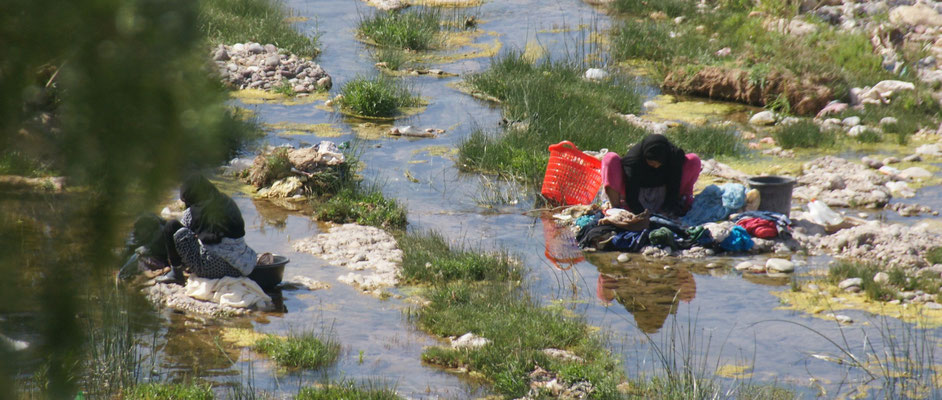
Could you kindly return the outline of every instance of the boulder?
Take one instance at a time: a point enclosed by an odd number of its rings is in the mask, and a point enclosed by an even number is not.
[[[923,3],[919,3],[912,6],[899,6],[890,11],[889,15],[889,19],[891,23],[903,25],[916,26],[920,25],[936,27],[942,26],[942,15],[932,7]]]
[[[794,263],[789,260],[776,258],[769,258],[766,263],[766,270],[771,271],[789,273],[794,271]]]
[[[847,290],[852,287],[861,287],[863,282],[861,278],[849,278],[840,282],[838,286],[840,290]]]
[[[924,179],[932,177],[933,175],[931,172],[921,167],[910,167],[900,172],[898,175],[906,179]]]

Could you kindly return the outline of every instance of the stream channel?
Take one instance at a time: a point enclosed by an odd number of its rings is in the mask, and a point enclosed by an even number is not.
[[[407,205],[410,230],[436,230],[452,241],[485,250],[505,249],[518,256],[528,271],[523,285],[544,304],[564,307],[607,335],[628,376],[649,375],[659,367],[652,343],[664,345],[673,328],[696,357],[705,357],[708,372],[727,365],[753,366],[739,375],[747,381],[785,385],[803,397],[831,397],[851,391],[868,380],[861,371],[812,357],[813,353],[840,356],[840,351],[817,333],[848,346],[856,355],[864,354],[865,337],[879,346],[881,318],[861,311],[842,311],[856,322],[845,326],[803,313],[776,309],[781,301],[769,292],[788,290],[791,279],[738,273],[729,267],[749,257],[690,260],[672,258],[651,262],[636,254],[629,263],[615,263],[614,254],[567,253],[570,263],[548,260],[547,237],[554,235],[542,219],[526,213],[534,204],[533,194],[492,177],[460,172],[454,163],[457,144],[477,127],[495,128],[502,115],[498,107],[452,88],[463,77],[404,76],[430,104],[422,113],[397,121],[396,125],[448,129],[437,138],[359,137],[366,181],[378,182],[385,195]],[[408,289],[392,289],[393,297],[381,301],[335,280],[347,271],[315,257],[292,251],[291,242],[320,233],[325,228],[302,213],[288,211],[240,192],[234,196],[245,217],[248,243],[258,250],[286,254],[291,260],[284,276],[302,275],[333,285],[328,290],[282,292],[286,312],[224,322],[204,322],[173,313],[156,341],[158,372],[168,378],[198,376],[224,383],[250,383],[255,389],[286,396],[325,378],[387,383],[409,398],[474,398],[488,395],[487,389],[462,375],[421,364],[422,347],[441,343],[415,328],[406,316]],[[458,11],[476,15],[485,34],[475,40],[492,48],[524,50],[528,42],[545,47],[553,58],[581,52],[591,30],[604,31],[611,21],[603,12],[577,0],[496,0]],[[333,77],[332,97],[344,83],[359,75],[377,75],[368,46],[354,39],[358,16],[374,9],[355,0],[289,0],[286,5],[306,20],[296,25],[305,33],[319,32],[322,54],[315,60]],[[310,329],[331,331],[345,349],[337,362],[325,371],[281,373],[271,361],[248,350],[222,349],[214,343],[222,324],[246,327],[251,323],[258,332],[283,334]],[[337,138],[269,132],[259,145],[312,144],[321,140],[348,141],[357,138],[354,128],[363,123],[314,105],[244,104],[234,99],[233,104],[253,110],[262,123],[329,123],[345,133]],[[428,67],[462,75],[487,69],[490,57],[451,60]],[[809,272],[826,270],[830,258],[795,255],[797,280],[807,280]],[[938,188],[927,188],[912,200],[942,210]],[[657,95],[657,87],[648,85],[641,89],[649,96]],[[936,348],[940,330],[934,328],[929,334]],[[513,200],[488,206],[496,196]],[[885,218],[911,223],[887,211]],[[707,263],[723,263],[723,268],[707,269]],[[719,378],[729,385],[737,383],[733,378]],[[767,256],[755,256],[763,264]]]

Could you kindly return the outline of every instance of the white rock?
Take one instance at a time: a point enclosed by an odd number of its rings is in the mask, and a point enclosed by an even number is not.
[[[743,261],[734,266],[734,269],[738,271],[750,270],[754,268],[755,266],[752,262],[748,261]]]
[[[887,125],[894,124],[898,123],[898,119],[894,117],[885,117],[880,120],[880,125]]]
[[[900,170],[894,167],[893,167],[885,165],[878,169],[879,172],[883,174],[892,176],[894,175],[898,175],[902,172]]]
[[[859,125],[861,121],[861,118],[857,116],[852,116],[844,119],[843,119],[841,123],[846,127],[854,127]]]
[[[1,334],[0,335],[0,343],[1,343],[14,351],[21,351],[26,349],[30,346],[28,342],[12,339]]]
[[[834,315],[835,320],[842,324],[849,324],[853,323],[853,319],[850,317],[845,315],[837,314],[838,315]]]
[[[617,256],[617,261],[623,263],[630,261],[630,257],[629,255],[625,253],[622,253]]]
[[[753,125],[770,125],[775,123],[775,116],[773,112],[769,111],[764,111],[757,113],[750,118],[749,123]]]
[[[855,125],[857,126],[852,126],[848,131],[847,135],[851,137],[856,137],[870,130],[869,129],[869,128],[863,125]]]
[[[655,108],[659,105],[656,102],[652,101],[647,101],[643,103],[643,107],[646,109],[650,109]]]
[[[590,68],[585,71],[584,78],[591,80],[601,80],[606,78],[610,75],[608,72],[602,69],[594,68]]]
[[[916,148],[915,153],[918,155],[926,155],[931,156],[938,157],[942,156],[942,144],[928,144],[922,145]]]
[[[263,52],[264,52],[264,50],[263,46],[258,43],[249,43],[246,48],[246,51],[251,54],[259,54]]]
[[[548,349],[543,349],[543,353],[553,358],[565,361],[576,362],[582,362],[585,360],[583,358],[576,355],[571,351],[553,348],[546,348]]]
[[[882,162],[886,165],[899,163],[900,161],[901,160],[897,157],[892,156],[884,159]]]
[[[794,271],[794,263],[789,260],[776,258],[769,258],[766,263],[766,269],[770,271],[783,272],[787,273]]]
[[[479,348],[484,346],[491,342],[490,340],[473,334],[469,332],[456,339],[451,340],[451,344],[452,348]]]
[[[801,122],[801,119],[796,117],[786,117],[779,123],[782,125],[786,126]]]
[[[912,197],[915,195],[915,191],[910,188],[907,182],[901,181],[889,181],[884,185],[892,192],[896,195],[902,197]]]
[[[889,275],[887,273],[883,272],[879,272],[874,275],[873,280],[874,282],[879,284],[883,284],[887,283],[889,279]]]
[[[892,9],[889,14],[889,19],[891,23],[915,26],[920,25],[937,27],[942,25],[942,15],[931,6],[920,3],[912,6],[902,6]]]
[[[910,167],[900,172],[899,175],[904,178],[909,179],[924,179],[932,177],[933,175],[932,173],[924,168],[920,167]]]
[[[839,283],[838,287],[842,290],[846,290],[851,287],[855,287],[853,286],[859,287],[861,286],[863,282],[861,278],[851,278],[843,280]]]

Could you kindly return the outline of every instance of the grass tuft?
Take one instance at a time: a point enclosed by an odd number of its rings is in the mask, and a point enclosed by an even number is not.
[[[372,383],[368,383],[365,388],[356,386],[353,382],[345,381],[343,382],[327,384],[316,387],[306,387],[301,389],[297,395],[296,400],[333,400],[338,399],[361,400],[399,400],[404,398],[397,395],[394,389],[383,387],[374,387]]]
[[[836,284],[846,279],[853,278],[861,278],[862,282],[861,288],[866,293],[868,297],[875,300],[886,301],[894,299],[896,295],[894,291],[888,287],[873,281],[874,275],[882,270],[878,265],[846,262],[841,262],[829,270],[829,279],[832,283]]]
[[[437,8],[412,8],[402,11],[398,10],[377,12],[370,16],[361,18],[358,25],[359,34],[371,40],[380,46],[400,49],[417,51],[433,49],[441,46],[442,14]]]
[[[336,360],[340,351],[340,345],[329,339],[325,340],[311,333],[284,338],[273,335],[269,335],[255,343],[253,347],[256,351],[268,355],[280,365],[286,367],[308,369],[317,369],[325,366]]]
[[[636,113],[640,111],[641,100],[631,79],[615,76],[603,82],[593,82],[582,79],[583,68],[580,64],[567,62],[544,62],[533,65],[518,51],[505,54],[492,60],[491,69],[466,77],[466,83],[475,91],[483,93],[500,100],[506,120],[514,121],[505,132],[474,132],[459,145],[459,164],[465,169],[489,172],[506,177],[517,177],[524,184],[534,184],[541,180],[547,163],[549,145],[568,140],[584,150],[610,149],[614,151],[623,151],[646,134],[643,130],[625,122],[614,113]]]
[[[780,127],[773,133],[773,137],[780,146],[786,149],[801,148],[822,148],[834,146],[837,141],[837,134],[830,130],[822,130],[817,125],[810,121],[800,121],[795,123]]]
[[[378,76],[373,78],[358,77],[346,83],[341,90],[341,97],[338,102],[340,107],[356,115],[371,117],[392,117],[398,114],[401,108],[421,105],[421,98],[415,95],[400,82],[383,76]]]
[[[317,36],[310,37],[298,32],[292,24],[286,21],[288,13],[281,3],[273,0],[203,0],[199,2],[199,22],[201,30],[206,34],[212,46],[220,44],[231,45],[235,43],[254,42],[265,44],[271,44],[295,54],[306,57],[316,57],[320,52],[317,46]]]
[[[409,281],[430,283],[445,282],[456,280],[479,281],[483,280],[504,281],[518,281],[521,277],[521,272],[506,253],[493,255],[485,254],[480,251],[450,247],[443,236],[435,232],[421,233],[410,232],[404,235],[398,239],[399,247],[403,250],[402,273],[404,279]]]
[[[29,177],[40,177],[56,175],[58,173],[48,165],[21,152],[13,150],[8,150],[0,153],[0,175],[19,175]]]
[[[320,201],[315,212],[315,218],[321,221],[328,221],[338,223],[355,223],[383,228],[394,228],[399,229],[404,228],[407,222],[405,209],[395,199],[387,199],[376,187],[365,187],[360,183],[356,183],[351,186],[345,187],[325,201]]]
[[[735,128],[718,126],[689,126],[683,125],[669,131],[667,135],[671,141],[689,153],[696,153],[703,159],[719,156],[735,156],[742,155],[745,151],[742,140]]]
[[[210,400],[214,399],[213,391],[209,385],[184,384],[157,383],[147,383],[134,386],[124,398],[127,400]]]
[[[569,383],[588,381],[594,388],[592,398],[619,398],[616,387],[621,377],[619,368],[602,343],[590,333],[584,321],[562,315],[562,310],[543,308],[511,286],[501,283],[483,283],[453,282],[433,288],[428,296],[431,303],[417,312],[414,319],[421,328],[438,336],[459,336],[469,332],[486,338],[492,342],[478,349],[456,349],[437,347],[428,348],[423,354],[423,361],[445,367],[463,367],[481,374],[492,383],[496,392],[514,398],[525,395],[529,389],[529,374],[538,366],[557,373],[560,380]],[[567,349],[584,358],[585,362],[555,360],[542,352],[547,348]]]
[[[671,17],[675,17],[689,14],[695,11],[695,2],[687,0],[616,0],[613,4],[614,9],[619,12],[636,15],[640,15],[652,12],[662,12]]]

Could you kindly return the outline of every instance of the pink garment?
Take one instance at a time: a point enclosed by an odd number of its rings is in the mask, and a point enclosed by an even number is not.
[[[701,159],[694,153],[687,153],[681,175],[681,181],[678,193],[687,208],[690,208],[694,200],[693,189],[701,171]],[[625,196],[626,191],[620,157],[615,153],[610,151],[605,154],[602,159],[601,171],[603,188],[611,188],[617,191],[623,196]]]

